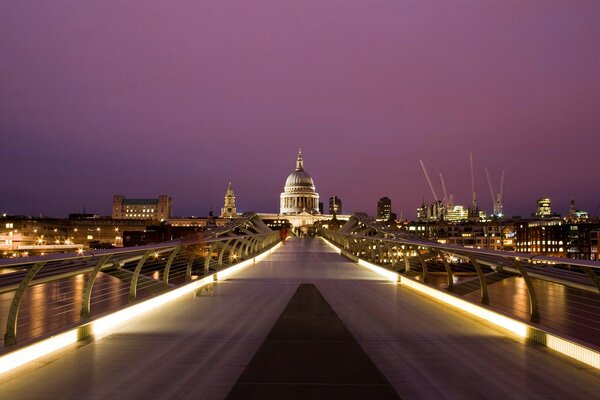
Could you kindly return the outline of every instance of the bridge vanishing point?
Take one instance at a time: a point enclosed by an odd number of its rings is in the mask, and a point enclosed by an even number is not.
[[[459,248],[415,238],[380,225],[364,214],[357,214],[339,231],[320,231],[322,237],[290,238],[284,243],[254,215],[248,213],[211,236],[168,242],[164,244],[71,256],[59,255],[29,260],[3,262],[0,289],[1,323],[7,327],[0,359],[0,397],[26,399],[55,398],[254,399],[523,398],[599,398],[600,389],[598,317],[600,298],[594,281],[596,264],[577,260],[532,259],[523,255]]]

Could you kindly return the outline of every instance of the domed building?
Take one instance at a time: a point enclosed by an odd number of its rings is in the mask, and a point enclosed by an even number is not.
[[[302,213],[306,213],[314,215],[320,214],[319,209],[319,196],[317,192],[312,178],[304,169],[303,160],[301,150],[299,150],[296,164],[296,168],[288,177],[285,184],[284,191],[280,196],[280,214],[287,215],[297,215]]]

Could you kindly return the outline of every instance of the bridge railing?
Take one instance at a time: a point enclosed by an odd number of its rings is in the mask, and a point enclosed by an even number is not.
[[[414,276],[415,272],[420,270],[420,280],[425,281],[430,273],[428,263],[431,259],[442,263],[447,278],[445,288],[452,293],[454,284],[453,262],[461,261],[470,266],[479,280],[480,302],[487,305],[490,301],[486,276],[486,269],[499,273],[511,273],[522,277],[527,289],[531,322],[540,322],[540,316],[538,299],[532,278],[556,282],[577,287],[585,287],[600,293],[600,279],[597,273],[600,268],[600,263],[584,260],[538,256],[520,253],[468,248],[431,241],[376,221],[365,213],[357,213],[338,231],[323,229],[319,231],[321,236],[338,246],[347,257],[365,260],[402,274]],[[562,265],[567,274],[577,278],[572,281],[544,275],[543,267]],[[584,274],[572,274],[569,269],[580,269]],[[581,284],[582,277],[586,277],[591,285]]]
[[[0,311],[4,310],[0,316],[0,321],[4,322],[4,348],[17,344],[17,333],[29,341],[39,334],[45,335],[78,322],[84,322],[97,314],[94,310],[106,312],[151,295],[171,289],[183,283],[197,279],[262,253],[280,241],[279,233],[268,228],[256,214],[248,213],[219,229],[163,243],[127,248],[80,252],[73,254],[56,254],[43,257],[30,257],[15,259],[0,260]],[[20,310],[26,295],[34,286],[46,284],[57,284],[76,277],[80,284],[71,284],[55,298],[42,298],[39,309],[28,309],[28,319],[20,318]],[[117,278],[119,284],[116,289],[103,287],[94,291],[94,286],[102,274]]]

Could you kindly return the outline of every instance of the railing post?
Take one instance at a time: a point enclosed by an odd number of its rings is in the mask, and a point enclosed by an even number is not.
[[[101,269],[107,262],[110,259],[111,255],[106,255],[101,258],[96,265],[90,274],[86,282],[83,292],[82,299],[82,303],[80,312],[80,316],[81,320],[90,318],[91,312],[91,297],[93,286],[97,277],[97,276]]]
[[[47,262],[46,261],[36,263],[27,271],[26,275],[20,283],[15,293],[9,310],[4,338],[4,345],[8,346],[16,344],[17,320],[20,306],[24,293],[35,276],[38,272]]]
[[[219,254],[218,263],[219,268],[223,266],[223,257],[225,252],[232,240],[231,238],[224,243],[222,248]]]
[[[585,266],[577,266],[585,272],[592,281],[595,286],[600,293],[600,278],[596,274],[593,269]]]
[[[182,246],[179,246],[174,249],[170,255],[165,267],[163,274],[163,280],[165,289],[169,286],[169,280],[170,270],[173,263],[177,255],[182,248]]]
[[[480,282],[481,292],[481,302],[484,304],[488,305],[489,303],[489,299],[487,287],[487,283],[486,281],[480,265],[477,260],[473,257],[472,256],[468,256],[469,259],[476,271]]]
[[[210,261],[212,258],[212,251],[215,246],[215,243],[211,243],[211,244],[208,249],[207,252],[204,262],[204,276],[207,276],[209,272],[210,268]]]
[[[523,278],[525,282],[527,288],[530,305],[530,319],[532,322],[539,323],[540,321],[540,317],[537,297],[533,282],[531,278],[528,274],[526,268],[515,260],[513,263]]]
[[[422,268],[422,278],[424,283],[428,275],[428,270],[426,262],[424,258],[420,252],[418,248],[417,250],[417,254]]]
[[[234,242],[229,253],[228,257],[229,263],[230,265],[234,263],[239,258],[236,252],[239,250],[238,247],[241,243],[241,241],[238,237]]]
[[[453,272],[449,262],[448,261],[445,255],[442,251],[436,249],[435,251],[441,258],[445,268],[447,275],[447,288],[448,290],[452,290],[454,285],[453,280]]]
[[[130,285],[129,302],[135,301],[137,294],[137,284],[140,273],[143,266],[148,257],[155,251],[153,250],[147,250],[142,256],[138,262],[134,271]]]
[[[196,256],[195,252],[191,252],[189,256],[188,262],[186,268],[186,281],[187,281],[191,280],[193,264]]]
[[[411,269],[409,257],[409,250],[407,246],[404,250],[404,257],[405,269],[405,273],[407,274],[411,272]]]

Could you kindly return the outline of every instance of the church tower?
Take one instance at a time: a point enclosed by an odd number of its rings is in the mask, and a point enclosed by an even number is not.
[[[227,190],[225,196],[224,206],[221,210],[220,218],[233,218],[237,216],[236,208],[235,203],[235,196],[233,191],[231,182],[229,182]]]

